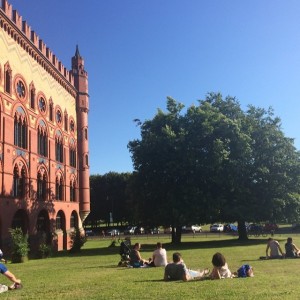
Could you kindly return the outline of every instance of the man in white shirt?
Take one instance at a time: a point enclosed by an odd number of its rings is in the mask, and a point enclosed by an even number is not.
[[[162,247],[162,243],[158,242],[157,245],[157,249],[153,252],[152,261],[155,267],[166,266],[167,264],[167,254],[165,249],[163,248]]]

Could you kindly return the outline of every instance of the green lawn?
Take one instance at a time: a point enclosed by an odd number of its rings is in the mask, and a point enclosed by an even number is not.
[[[22,264],[14,264],[8,263],[8,268],[14,273],[21,278],[24,286],[22,289],[0,294],[0,299],[138,299],[268,299],[299,299],[300,289],[298,278],[300,259],[270,260],[258,260],[259,256],[265,256],[266,238],[252,238],[245,244],[239,243],[235,237],[218,235],[201,235],[183,237],[183,242],[181,246],[174,246],[170,244],[170,238],[160,236],[159,241],[163,242],[170,261],[173,251],[180,251],[188,267],[195,269],[207,267],[211,268],[211,256],[218,251],[224,254],[231,270],[236,271],[239,266],[246,263],[251,264],[254,268],[255,277],[243,279],[238,278],[215,281],[210,280],[186,282],[162,282],[164,268],[151,268],[137,269],[116,267],[119,260],[119,247],[109,248],[110,240],[97,238],[88,240],[80,254],[72,256],[66,253],[60,253],[56,256],[48,259],[32,260]],[[144,258],[150,258],[158,237],[147,237],[133,238],[132,243],[139,241],[142,245],[141,253]],[[283,234],[275,236],[283,248],[287,237]],[[300,248],[300,236],[293,234],[294,241]],[[1,283],[8,284],[7,279],[1,275]]]

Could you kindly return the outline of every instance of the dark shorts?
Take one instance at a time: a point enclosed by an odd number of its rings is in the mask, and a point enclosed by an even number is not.
[[[6,272],[7,272],[8,268],[7,270],[6,266],[0,263],[0,273],[3,274]]]

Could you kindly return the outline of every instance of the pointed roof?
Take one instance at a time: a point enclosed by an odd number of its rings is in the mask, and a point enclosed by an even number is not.
[[[75,57],[81,57],[81,56],[79,52],[79,48],[77,44],[76,46]]]

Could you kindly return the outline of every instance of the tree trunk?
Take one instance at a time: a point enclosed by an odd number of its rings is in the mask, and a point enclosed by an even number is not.
[[[245,222],[244,220],[239,220],[238,222],[238,226],[239,240],[246,241],[244,240],[248,240],[247,232]]]
[[[181,242],[182,227],[180,226],[179,226],[175,228],[173,226],[172,229],[172,243],[175,244],[180,244]]]

